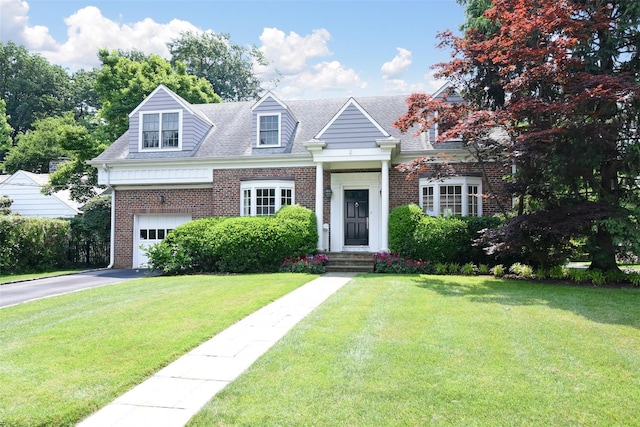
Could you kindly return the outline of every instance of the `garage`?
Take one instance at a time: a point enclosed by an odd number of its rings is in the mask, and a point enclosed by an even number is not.
[[[146,248],[163,240],[169,232],[178,226],[192,220],[191,214],[143,214],[135,216],[134,225],[134,229],[133,268],[144,268],[148,267],[148,259],[145,253]]]

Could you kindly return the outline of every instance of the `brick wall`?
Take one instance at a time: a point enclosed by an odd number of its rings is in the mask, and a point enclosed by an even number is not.
[[[213,175],[214,188],[186,189],[117,190],[115,196],[116,213],[115,230],[115,257],[114,268],[128,268],[132,267],[133,251],[133,238],[134,216],[138,214],[156,214],[189,213],[195,219],[213,216],[238,216],[240,211],[240,188],[242,180],[261,179],[293,179],[295,183],[295,203],[315,211],[315,167],[299,167],[297,168],[270,168],[248,169],[214,170]],[[419,202],[419,178],[407,180],[405,174],[392,168],[389,175],[390,187],[390,209],[406,204]],[[503,172],[499,164],[489,165],[489,179],[493,185],[499,185]],[[499,212],[494,200],[487,198],[483,203],[483,211],[486,216]],[[481,170],[474,164],[458,164],[454,166],[460,173],[477,173]],[[330,223],[330,199],[324,196],[323,223]],[[332,172],[325,170],[323,190],[330,186]],[[482,190],[487,191],[489,187],[485,180]],[[350,169],[350,173],[358,172]]]
[[[295,202],[302,206],[315,210],[315,167],[305,168],[269,168],[238,170],[215,170],[213,176],[214,188],[182,189],[126,190],[116,190],[115,197],[115,253],[114,268],[131,268],[133,257],[133,238],[134,216],[138,214],[161,214],[184,213],[191,214],[193,219],[215,216],[238,216],[240,211],[240,190],[241,180],[267,178],[293,178],[295,182]]]

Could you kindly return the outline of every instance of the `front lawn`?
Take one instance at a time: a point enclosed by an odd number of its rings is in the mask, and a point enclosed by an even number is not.
[[[73,425],[199,344],[244,317],[314,278],[310,275],[274,274],[270,275],[157,277],[141,279],[40,300],[0,309],[0,426]]]
[[[486,426],[564,426],[639,425],[640,385],[640,290],[545,285],[533,282],[472,277],[371,275],[356,278],[299,324],[240,377],[214,398],[191,422],[190,426],[249,425],[381,426],[385,425]]]

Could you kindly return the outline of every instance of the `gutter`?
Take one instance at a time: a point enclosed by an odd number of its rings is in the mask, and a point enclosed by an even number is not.
[[[110,239],[110,262],[106,269],[112,269],[115,261],[115,189],[110,185],[110,181],[109,176],[110,168],[105,162],[102,165],[103,170],[106,172],[107,177],[107,181],[106,185],[111,191],[111,216]]]

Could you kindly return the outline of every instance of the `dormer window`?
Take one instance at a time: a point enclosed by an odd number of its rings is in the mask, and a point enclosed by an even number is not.
[[[181,133],[182,115],[181,111],[170,111],[166,112],[157,112],[141,113],[141,122],[140,149],[149,151],[154,150],[180,150],[182,144]]]
[[[280,146],[280,138],[281,118],[280,114],[274,114],[268,115],[258,115],[258,128],[257,133],[258,137],[257,146],[259,147],[274,146]]]

